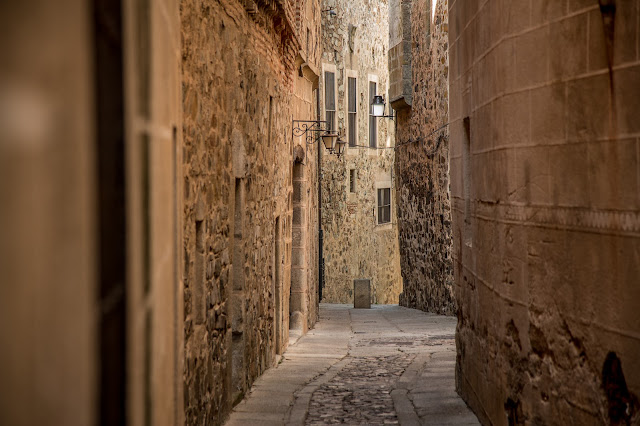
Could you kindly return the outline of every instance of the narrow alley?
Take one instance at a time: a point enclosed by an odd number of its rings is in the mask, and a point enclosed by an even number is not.
[[[640,426],[640,0],[1,0],[0,5],[0,347],[0,426],[144,426],[345,425]]]
[[[378,305],[368,309],[353,309],[352,305],[320,304],[320,318],[315,329],[291,344],[277,366],[258,378],[244,400],[237,405],[226,424],[230,426],[255,425],[318,425],[322,424],[377,425],[397,424],[404,425],[478,425],[478,421],[455,391],[455,318],[427,313],[394,305]]]

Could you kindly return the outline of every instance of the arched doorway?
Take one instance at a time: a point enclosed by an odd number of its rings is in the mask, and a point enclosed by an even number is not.
[[[291,271],[290,304],[289,306],[290,318],[289,322],[290,330],[297,330],[306,331],[307,318],[307,294],[308,290],[307,285],[307,244],[306,225],[308,217],[305,168],[299,155],[297,155],[293,168],[293,206],[291,260]]]

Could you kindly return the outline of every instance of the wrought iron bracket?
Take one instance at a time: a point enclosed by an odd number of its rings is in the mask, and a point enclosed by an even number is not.
[[[315,120],[292,120],[292,138],[297,137],[305,137],[306,144],[313,144],[319,141],[321,134],[327,131],[326,126],[327,121]]]

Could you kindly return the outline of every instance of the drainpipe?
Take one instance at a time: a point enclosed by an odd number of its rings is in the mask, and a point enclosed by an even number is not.
[[[318,299],[320,303],[322,301],[322,297],[324,281],[324,270],[323,247],[322,211],[322,191],[321,187],[322,181],[322,142],[317,142],[317,159],[318,163],[317,167],[318,179],[318,255],[319,253],[318,266]],[[317,91],[316,102],[316,110],[317,120],[320,121],[320,91],[318,87]]]

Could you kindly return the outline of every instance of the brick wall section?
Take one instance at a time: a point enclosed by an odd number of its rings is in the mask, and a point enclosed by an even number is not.
[[[428,0],[416,0],[411,3],[411,13],[404,13],[411,18],[411,32],[403,31],[411,36],[411,90],[409,102],[405,93],[404,100],[396,100],[399,109],[408,103],[412,103],[412,108],[401,109],[398,116],[398,145],[395,168],[397,178],[398,222],[401,266],[403,281],[403,292],[400,296],[400,305],[426,311],[450,315],[455,314],[456,308],[453,291],[453,278],[449,170],[449,129],[445,127],[448,121],[448,2],[438,0],[433,14],[433,3]],[[416,143],[407,143],[413,140],[421,140]],[[407,44],[405,40],[396,46]],[[400,72],[396,78],[404,78]],[[402,79],[397,84],[404,84]]]
[[[333,303],[353,303],[353,279],[370,278],[372,285],[372,303],[397,303],[401,288],[394,196],[391,201],[391,224],[377,225],[377,186],[386,181],[392,192],[394,187],[393,164],[395,155],[393,149],[369,150],[369,75],[376,75],[378,79],[377,93],[388,98],[388,4],[384,1],[352,0],[323,0],[321,9],[335,8],[336,17],[323,12],[322,63],[336,66],[336,112],[337,130],[343,130],[343,139],[347,140],[347,71],[357,78],[357,148],[346,148],[346,154],[339,159],[325,151],[323,156],[322,205],[322,224],[324,232],[325,282],[323,301]],[[378,147],[393,147],[395,140],[393,122],[386,118],[378,118]],[[356,171],[356,193],[349,193],[349,174],[351,169]],[[324,75],[321,75],[320,92],[324,103]]]
[[[272,366],[288,342],[291,266],[293,141],[291,135],[292,102],[298,74],[295,68],[300,44],[294,33],[292,7],[283,2],[241,2],[233,0],[186,0],[181,3],[184,142],[183,161],[184,189],[183,233],[184,265],[184,335],[185,343],[184,398],[186,424],[221,424],[231,408],[264,370]],[[276,291],[274,274],[276,260],[279,264],[282,289]],[[279,259],[275,259],[276,222],[280,224]],[[310,239],[306,247],[312,252],[317,249],[317,240]],[[308,278],[314,292],[317,287],[317,273]],[[315,164],[315,156],[312,150],[305,161]],[[198,229],[204,229],[202,243],[198,239]],[[316,321],[314,305],[310,325]],[[276,306],[282,306],[282,312],[276,316]],[[276,339],[276,327],[284,333]],[[309,26],[317,33],[318,23]],[[316,186],[310,186],[313,199]],[[317,304],[317,296],[309,302]]]
[[[638,313],[640,262],[640,48],[640,1],[595,1],[454,1],[450,4],[451,166],[456,294],[459,303],[457,389],[485,424],[636,424],[640,419],[636,395],[640,395],[640,317]]]

